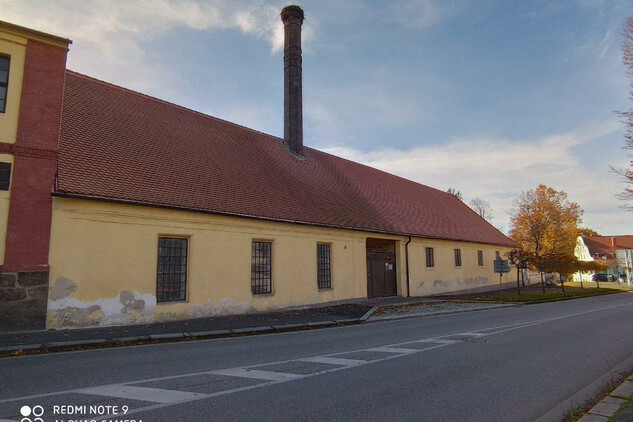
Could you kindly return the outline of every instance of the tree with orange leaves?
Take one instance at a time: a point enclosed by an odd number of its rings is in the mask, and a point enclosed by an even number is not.
[[[548,264],[547,257],[555,255],[569,255],[573,256],[577,237],[579,233],[578,225],[581,221],[583,212],[578,204],[568,201],[566,193],[540,184],[535,190],[521,192],[514,201],[510,220],[511,226],[510,237],[521,245],[525,251],[533,255],[532,264],[541,274],[542,291],[545,292],[543,273]]]

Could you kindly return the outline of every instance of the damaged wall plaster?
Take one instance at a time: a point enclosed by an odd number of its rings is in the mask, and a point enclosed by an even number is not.
[[[97,326],[103,326],[154,322],[154,310],[156,306],[156,298],[150,294],[140,294],[139,292],[123,291],[117,297],[92,301],[83,301],[69,296],[77,292],[78,286],[73,281],[63,277],[58,277],[54,285],[50,288],[48,305],[47,328],[63,328]]]

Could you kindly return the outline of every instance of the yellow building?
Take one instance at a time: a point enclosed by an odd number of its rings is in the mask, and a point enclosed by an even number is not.
[[[285,101],[285,127],[283,139],[265,134],[66,70],[55,180],[49,241],[46,327],[57,328],[128,324],[247,312],[352,299],[395,295],[420,296],[498,286],[499,277],[493,270],[493,259],[517,246],[453,195],[303,146],[301,108],[300,35],[303,12],[297,7],[288,7],[281,13],[286,32]]]

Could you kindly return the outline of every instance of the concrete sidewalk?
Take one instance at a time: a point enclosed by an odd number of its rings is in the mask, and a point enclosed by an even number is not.
[[[633,398],[633,376],[631,376],[615,389],[606,397],[597,404],[584,416],[577,422],[633,422],[633,406],[631,402]]]

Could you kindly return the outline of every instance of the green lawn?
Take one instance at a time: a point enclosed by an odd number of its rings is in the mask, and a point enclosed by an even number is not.
[[[595,283],[584,283],[584,288],[580,288],[580,283],[565,283],[565,292],[562,292],[560,286],[547,286],[544,294],[539,283],[521,288],[521,294],[519,295],[516,288],[505,288],[502,295],[498,290],[471,294],[446,296],[446,298],[451,299],[482,301],[494,301],[518,303],[523,303],[547,301],[552,300],[562,300],[586,296],[590,296],[614,293],[622,291],[633,291],[633,286],[629,286],[623,283],[618,285],[618,283],[600,283],[601,287],[597,288]]]

